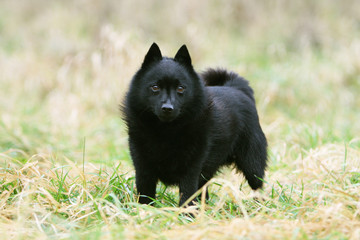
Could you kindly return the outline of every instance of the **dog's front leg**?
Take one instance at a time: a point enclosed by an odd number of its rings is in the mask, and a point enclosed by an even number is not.
[[[182,206],[198,189],[198,184],[199,174],[192,172],[184,176],[180,181],[179,185],[180,197],[179,206]],[[191,201],[187,204],[189,205],[193,205],[194,203],[192,198]]]
[[[137,172],[136,170],[136,183],[137,189],[139,196],[139,203],[148,204],[150,204],[155,198],[157,179],[157,178],[150,174],[143,171],[138,170]]]

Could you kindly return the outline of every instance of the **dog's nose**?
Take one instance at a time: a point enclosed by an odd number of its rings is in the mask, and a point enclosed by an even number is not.
[[[168,103],[164,103],[162,106],[162,108],[161,108],[164,113],[170,113],[172,112],[174,108],[173,105]]]

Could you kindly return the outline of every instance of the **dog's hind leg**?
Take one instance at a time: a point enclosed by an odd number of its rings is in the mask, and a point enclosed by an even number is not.
[[[199,177],[199,180],[198,189],[200,189],[210,180],[211,180],[216,173],[218,169],[218,166],[213,166],[209,165],[211,166],[204,166],[201,173]],[[205,200],[208,200],[209,198],[209,193],[207,187],[205,187]],[[200,200],[200,197],[202,194],[198,197],[198,200]],[[216,160],[213,161],[216,162]]]
[[[207,177],[202,174],[201,174],[199,178],[199,182],[198,189],[200,189],[207,183],[210,178],[211,180],[211,177]],[[204,188],[206,188],[205,191],[205,200],[208,200],[209,199],[209,195],[207,187]],[[200,200],[200,197],[201,195],[196,199]]]
[[[251,188],[255,190],[262,187],[263,183],[262,179],[264,178],[266,165],[267,155],[267,144],[266,139],[261,129],[260,130],[250,135],[247,141],[240,141],[237,148],[234,152],[235,163],[238,169],[242,171]]]

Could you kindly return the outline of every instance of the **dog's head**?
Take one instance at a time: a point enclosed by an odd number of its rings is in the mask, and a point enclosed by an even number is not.
[[[161,122],[172,122],[189,109],[189,103],[193,100],[196,93],[199,88],[200,80],[198,76],[193,69],[190,56],[186,46],[184,45],[179,49],[174,58],[162,57],[161,51],[156,43],[153,43],[145,57],[142,65],[136,78],[137,82],[136,86],[141,89],[141,95],[139,97],[146,101],[147,108],[151,110],[158,118]]]

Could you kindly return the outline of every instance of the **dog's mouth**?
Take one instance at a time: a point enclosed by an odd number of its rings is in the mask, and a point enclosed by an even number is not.
[[[171,122],[177,118],[177,115],[175,114],[162,114],[158,115],[158,117],[161,122]]]

